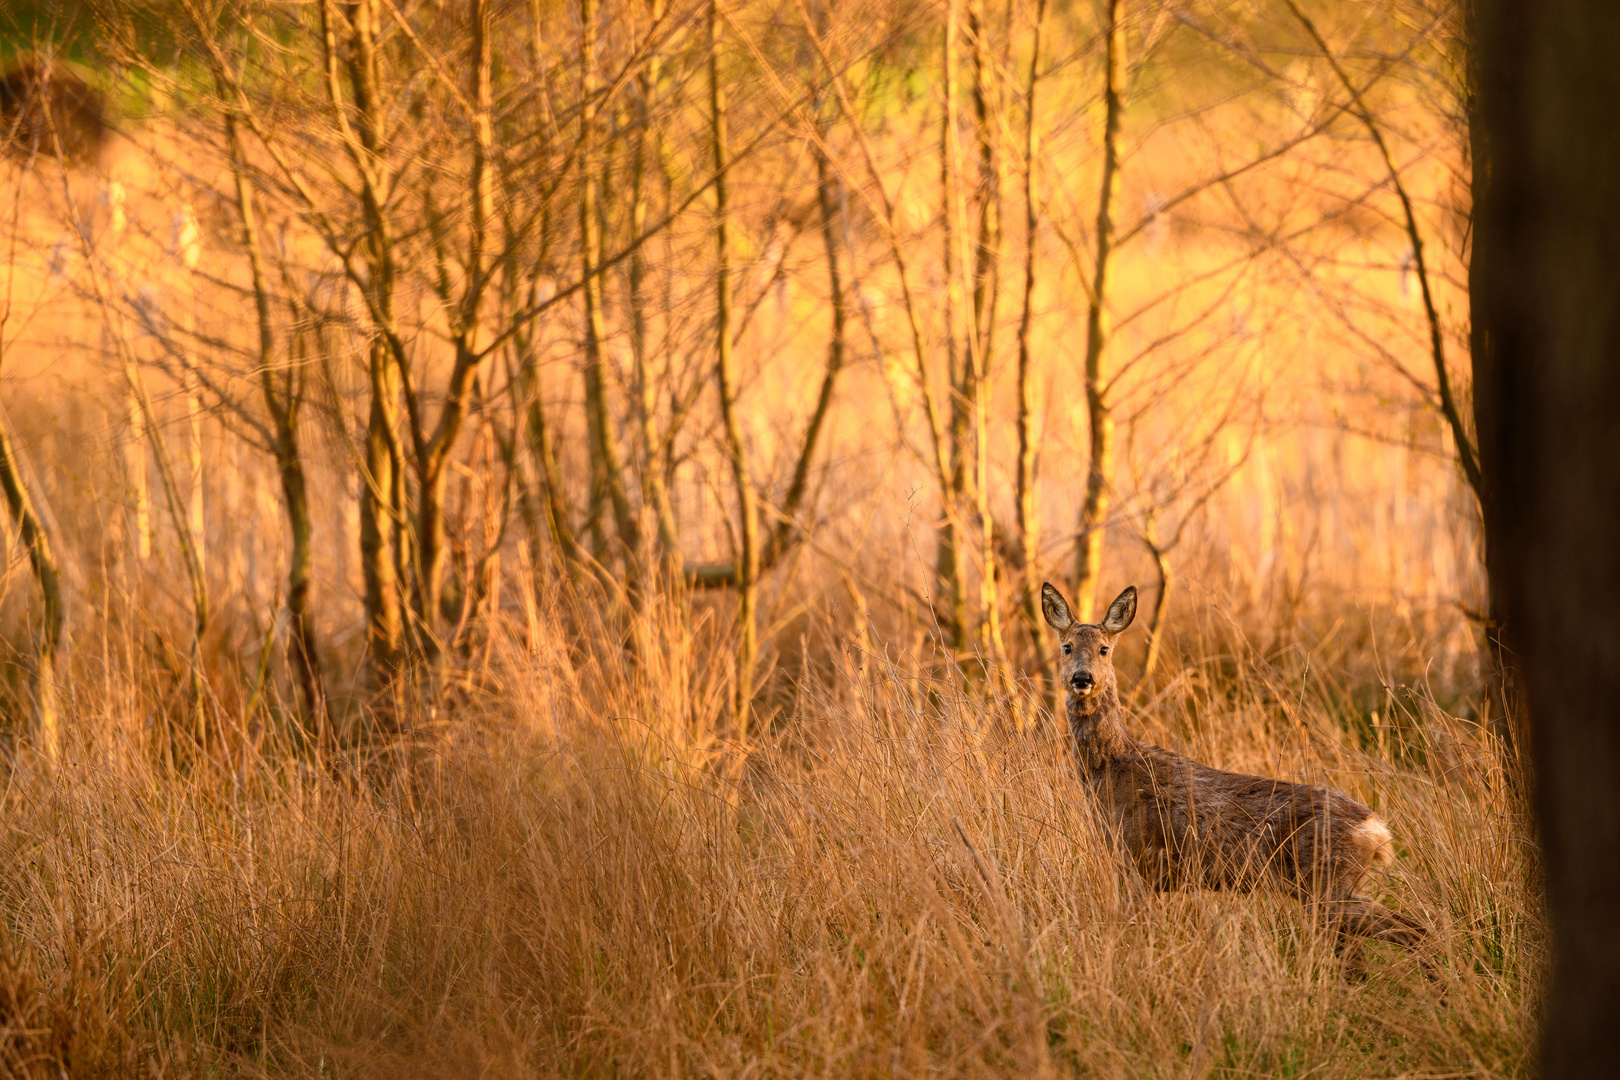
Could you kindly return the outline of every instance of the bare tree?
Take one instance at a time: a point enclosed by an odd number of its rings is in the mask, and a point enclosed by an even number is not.
[[[731,231],[728,170],[731,166],[727,124],[727,107],[720,62],[721,24],[720,0],[709,0],[709,78],[711,141],[714,169],[715,211],[714,215],[716,320],[715,325],[716,383],[739,516],[736,581],[739,598],[739,638],[734,713],[734,736],[744,740],[748,735],[758,644],[757,609],[760,568],[759,521],[757,495],[749,467],[748,453],[737,412],[738,379],[733,357]]]
[[[580,0],[580,65],[581,69],[580,140],[580,228],[585,329],[583,371],[592,465],[592,523],[599,522],[598,505],[604,497],[609,504],[618,539],[626,551],[635,552],[638,546],[635,522],[623,480],[624,467],[615,424],[609,416],[603,372],[603,341],[606,336],[603,313],[602,256],[597,187],[600,172],[597,122],[598,98],[602,92],[596,50],[599,15],[596,0]]]
[[[271,448],[281,482],[291,541],[287,578],[286,606],[291,626],[291,652],[305,710],[306,725],[320,744],[330,747],[332,739],[311,600],[311,574],[314,531],[310,511],[308,485],[299,440],[299,415],[303,400],[304,373],[284,351],[278,351],[272,312],[272,296],[253,187],[235,113],[227,105],[223,110],[226,147],[232,173],[243,246],[248,258],[258,335],[258,363],[263,402],[270,419]]]
[[[1089,621],[1094,605],[1110,499],[1109,478],[1113,461],[1114,423],[1107,395],[1110,273],[1116,238],[1114,221],[1120,180],[1120,139],[1127,83],[1125,0],[1106,0],[1103,26],[1106,48],[1103,89],[1104,121],[1094,243],[1089,276],[1087,328],[1084,374],[1090,441],[1086,488],[1077,533],[1076,568],[1076,609],[1081,620]]]
[[[967,646],[968,620],[966,596],[966,537],[960,534],[959,518],[969,482],[968,465],[971,404],[965,391],[970,374],[958,345],[958,300],[961,288],[958,237],[964,223],[959,205],[960,153],[958,86],[959,0],[946,0],[941,51],[942,108],[940,146],[940,203],[944,286],[942,300],[946,379],[949,405],[948,484],[941,491],[941,520],[936,539],[936,574],[946,607],[943,626],[954,649],[961,650]]]
[[[1037,0],[1031,34],[1029,67],[1025,88],[1025,141],[1023,151],[1023,197],[1025,212],[1025,239],[1023,293],[1017,337],[1017,410],[1015,422],[1018,440],[1015,501],[1019,537],[1018,564],[1022,570],[1020,583],[1021,611],[1035,656],[1035,667],[1044,679],[1048,666],[1045,634],[1039,603],[1037,562],[1040,548],[1036,485],[1036,456],[1032,428],[1032,337],[1038,262],[1039,208],[1037,198],[1039,151],[1039,125],[1036,104],[1040,73],[1042,32],[1045,22],[1047,0]]]
[[[15,525],[26,548],[42,599],[42,623],[35,654],[34,683],[34,722],[41,748],[51,760],[58,756],[61,747],[56,664],[62,642],[65,619],[61,573],[48,536],[33,505],[5,417],[0,414],[0,486]],[[12,315],[19,205],[22,187],[19,183],[14,196],[7,273],[7,292],[4,310],[0,312],[0,365],[4,360],[7,327]]]
[[[1239,377],[1223,408],[1211,409],[1212,415],[1202,426],[1202,433],[1168,441],[1158,453],[1140,454],[1137,437],[1145,417],[1131,418],[1123,454],[1130,481],[1131,525],[1138,539],[1153,558],[1156,575],[1154,601],[1147,628],[1148,640],[1138,687],[1146,687],[1161,658],[1171,598],[1177,580],[1172,556],[1207,506],[1247,464],[1263,423],[1263,413],[1256,402],[1248,418],[1247,380]],[[1237,425],[1244,419],[1250,420],[1248,437],[1241,452],[1222,454]]]
[[[991,50],[991,30],[984,15],[985,5],[976,2],[969,8],[969,32],[973,40],[972,66],[974,112],[978,167],[977,197],[979,214],[972,272],[973,322],[961,389],[973,419],[973,433],[975,513],[979,524],[980,553],[979,646],[987,661],[1005,656],[995,568],[995,528],[991,505],[990,446],[991,391],[1000,283],[1003,169],[998,130],[1003,121],[996,70],[1004,66]]]

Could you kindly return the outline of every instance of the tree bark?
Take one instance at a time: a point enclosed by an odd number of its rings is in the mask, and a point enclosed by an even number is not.
[[[370,398],[360,496],[360,542],[367,636],[367,653],[374,680],[382,684],[391,680],[401,660],[403,637],[395,545],[396,462],[392,446],[397,422],[398,378],[388,350],[380,339],[370,345],[368,367]]]
[[[469,171],[466,194],[468,223],[464,259],[466,283],[451,314],[455,356],[439,416],[430,437],[424,435],[421,420],[422,409],[412,390],[407,386],[418,482],[415,537],[418,548],[416,613],[425,648],[436,655],[444,643],[439,629],[444,621],[443,582],[448,552],[444,514],[449,461],[467,415],[485,355],[478,348],[482,305],[489,274],[485,256],[494,210],[491,11],[484,0],[468,0],[468,19],[471,59],[469,75]],[[452,298],[443,296],[448,309]]]
[[[581,171],[580,222],[585,335],[583,373],[589,442],[593,467],[593,504],[605,496],[610,505],[619,541],[629,559],[637,550],[636,525],[624,486],[622,459],[615,428],[607,404],[603,365],[603,343],[606,333],[602,309],[601,226],[598,209],[598,97],[602,90],[596,55],[598,0],[580,0],[581,36],[580,54],[582,86],[580,167]]]
[[[1506,619],[1505,600],[1499,575],[1487,573],[1487,604],[1483,629],[1491,670],[1491,726],[1503,748],[1504,767],[1522,782],[1527,780],[1531,761],[1523,689]],[[1492,246],[1497,238],[1493,229],[1482,232],[1477,226],[1480,209],[1490,203],[1493,164],[1489,124],[1482,111],[1481,95],[1480,0],[1467,0],[1464,6],[1465,32],[1465,92],[1470,145],[1471,189],[1475,227],[1471,233],[1469,249],[1469,295],[1482,296],[1490,269],[1499,258]],[[1487,317],[1471,318],[1470,335],[1473,416],[1476,445],[1484,456],[1485,447],[1496,439],[1494,346]],[[1494,473],[1481,463],[1476,491],[1482,511],[1496,498]]]
[[[967,644],[966,569],[965,539],[959,527],[962,504],[968,483],[968,446],[970,422],[967,397],[964,391],[964,366],[957,338],[957,310],[960,287],[958,240],[959,163],[958,106],[958,0],[946,0],[941,59],[943,105],[940,134],[942,253],[944,288],[942,298],[948,398],[948,484],[941,490],[942,516],[937,536],[936,575],[946,606],[943,628],[953,649],[963,651]]]
[[[297,436],[297,422],[300,399],[297,376],[277,362],[268,282],[252,189],[235,113],[227,111],[225,118],[226,141],[238,202],[238,214],[251,274],[259,336],[259,364],[261,392],[272,423],[273,452],[282,486],[292,545],[289,561],[286,602],[291,632],[290,651],[304,708],[305,731],[319,744],[328,745],[330,732],[313,615],[310,605],[312,546],[313,534],[305,473]]]
[[[1552,983],[1542,1038],[1542,1073],[1549,1078],[1615,1076],[1614,1021],[1620,1013],[1620,727],[1615,720],[1620,684],[1620,417],[1620,174],[1620,64],[1620,9],[1606,0],[1481,0],[1479,8],[1480,95],[1487,177],[1474,217],[1480,251],[1471,280],[1473,317],[1488,341],[1490,425],[1481,428],[1481,464],[1494,497],[1486,505],[1489,572],[1503,599],[1533,719],[1534,784],[1553,943]]]
[[[128,388],[137,401],[151,448],[158,467],[159,477],[181,552],[192,594],[193,632],[189,654],[189,706],[192,712],[193,733],[199,747],[207,740],[206,715],[202,690],[201,645],[209,623],[209,603],[205,573],[200,554],[190,527],[187,502],[182,493],[148,397],[134,353],[126,347],[124,351],[124,372]]]
[[[1156,668],[1162,651],[1162,638],[1174,579],[1169,560],[1169,551],[1159,545],[1153,534],[1153,526],[1149,524],[1145,527],[1148,534],[1146,544],[1155,561],[1157,576],[1157,588],[1154,606],[1148,626],[1148,642],[1139,684],[1145,687]]]
[[[1125,52],[1124,0],[1107,0],[1105,19],[1107,38],[1104,90],[1105,114],[1102,163],[1088,319],[1084,373],[1089,422],[1090,450],[1085,497],[1078,528],[1077,557],[1076,613],[1083,622],[1091,619],[1100,572],[1105,528],[1110,502],[1109,476],[1112,468],[1114,422],[1107,397],[1109,325],[1107,302],[1114,238],[1113,212],[1120,181],[1119,139],[1124,105],[1126,61]]]
[[[819,134],[820,142],[815,150],[818,183],[817,194],[824,253],[828,276],[829,304],[832,324],[825,369],[815,408],[806,429],[789,487],[781,505],[781,517],[768,538],[761,556],[762,570],[771,566],[790,548],[801,533],[797,515],[809,485],[810,469],[830,411],[836,385],[847,355],[848,308],[839,265],[837,186],[825,148],[826,132],[824,128]]]
[[[125,462],[132,491],[135,552],[141,561],[151,558],[153,536],[146,450],[144,417],[132,391],[127,396],[126,407],[129,420],[129,434],[125,449]]]
[[[1047,631],[1040,613],[1038,590],[1039,521],[1036,494],[1036,456],[1033,438],[1032,341],[1034,292],[1036,287],[1039,219],[1036,196],[1039,141],[1036,106],[1042,34],[1046,12],[1046,0],[1037,0],[1031,44],[1030,66],[1025,89],[1026,111],[1024,166],[1025,248],[1023,295],[1017,338],[1017,408],[1016,425],[1018,448],[1015,500],[1020,543],[1022,614],[1035,656],[1035,669],[1042,683],[1047,679]]]
[[[879,221],[882,225],[900,289],[915,373],[915,384],[922,403],[928,427],[930,458],[936,484],[943,500],[951,487],[943,426],[933,393],[929,370],[927,345],[893,197],[888,190],[875,153],[837,67],[829,56],[820,33],[806,22],[806,31],[819,60],[831,73],[831,86],[841,114],[861,152],[871,191],[876,198]]]
[[[380,686],[392,682],[402,659],[405,632],[400,601],[402,571],[409,557],[402,453],[399,445],[398,414],[405,354],[394,321],[395,263],[386,206],[391,179],[385,152],[377,35],[379,14],[375,0],[352,0],[343,6],[347,41],[338,42],[339,20],[332,0],[322,0],[320,8],[325,87],[333,118],[358,178],[365,235],[362,248],[369,272],[365,290],[372,337],[368,360],[370,399],[360,500],[360,538],[369,667],[373,681]],[[340,65],[346,69],[356,123],[351,125],[339,73]]]
[[[4,417],[0,415],[0,486],[21,538],[28,551],[31,566],[41,590],[43,610],[34,677],[35,699],[35,726],[40,748],[47,758],[53,761],[60,755],[61,746],[56,665],[65,621],[60,572],[49,541],[23,480],[16,455]]]
[[[660,554],[674,582],[682,579],[682,556],[678,529],[665,480],[656,427],[657,398],[650,368],[646,308],[647,259],[641,240],[646,231],[648,207],[647,180],[650,163],[655,169],[663,154],[663,134],[655,113],[662,75],[662,56],[653,48],[638,79],[637,116],[631,167],[631,243],[635,245],[629,260],[628,275],[631,351],[634,370],[635,409],[640,434],[643,535],[655,530]],[[649,15],[655,29],[662,22],[665,8],[664,0],[649,0]],[[651,530],[644,519],[651,517]]]
[[[824,126],[818,129],[815,150],[818,180],[818,205],[828,277],[829,303],[832,324],[825,369],[815,405],[801,441],[789,487],[775,510],[778,520],[765,539],[758,560],[758,574],[768,573],[803,538],[805,530],[798,514],[810,489],[810,472],[831,412],[837,383],[847,355],[848,298],[845,293],[839,259],[838,226],[838,182],[826,152],[827,131]],[[738,585],[737,563],[685,566],[686,583],[695,588],[730,588]]]
[[[989,28],[983,14],[983,0],[975,0],[969,9],[969,31],[973,39],[973,96],[978,156],[979,216],[973,268],[973,333],[964,374],[964,394],[973,419],[973,445],[975,513],[978,519],[981,569],[979,605],[979,647],[986,665],[1005,655],[997,589],[994,519],[990,504],[990,440],[991,380],[1000,283],[1002,163],[996,133],[996,94],[993,84],[995,60],[990,50]]]
[[[747,450],[736,409],[737,379],[733,357],[729,201],[729,157],[726,102],[719,64],[720,0],[709,0],[709,75],[711,140],[715,173],[716,323],[716,374],[728,456],[731,464],[740,517],[736,577],[739,600],[739,638],[733,726],[733,737],[742,741],[748,737],[757,655],[757,602],[760,559],[757,498],[749,471]]]

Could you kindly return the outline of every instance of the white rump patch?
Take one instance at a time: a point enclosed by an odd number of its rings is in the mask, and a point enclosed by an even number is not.
[[[1388,864],[1393,863],[1394,857],[1391,833],[1386,822],[1376,815],[1370,815],[1355,830],[1367,843],[1371,851],[1371,862]]]

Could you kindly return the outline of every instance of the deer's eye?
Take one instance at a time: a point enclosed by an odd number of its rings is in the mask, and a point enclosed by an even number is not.
[[[1070,655],[1072,652],[1072,645],[1065,643],[1062,647],[1062,651],[1064,655]]]
[[[1100,654],[1105,656],[1108,654],[1109,650],[1107,646],[1100,647]]]

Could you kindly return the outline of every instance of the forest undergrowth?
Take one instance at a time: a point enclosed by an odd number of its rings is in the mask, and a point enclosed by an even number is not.
[[[1108,852],[1038,685],[940,658],[822,615],[802,616],[801,657],[769,680],[772,710],[745,746],[723,739],[733,669],[724,634],[701,640],[681,628],[705,624],[669,599],[645,607],[639,646],[585,593],[556,593],[534,625],[489,640],[478,668],[442,674],[435,694],[353,712],[338,755],[319,757],[260,701],[212,712],[202,743],[164,712],[163,677],[139,648],[75,664],[63,697],[65,752],[53,767],[22,738],[7,744],[0,869],[0,1071],[16,1076],[1258,1076],[1504,1076],[1529,1070],[1545,951],[1530,829],[1488,734],[1376,665],[1371,646],[1288,640],[1256,646],[1211,604],[1188,616],[1153,685],[1131,691],[1129,726],[1137,735],[1222,767],[1335,784],[1391,820],[1399,857],[1373,891],[1435,930],[1424,958],[1374,945],[1364,979],[1346,979],[1327,931],[1281,894],[1153,893]]]

